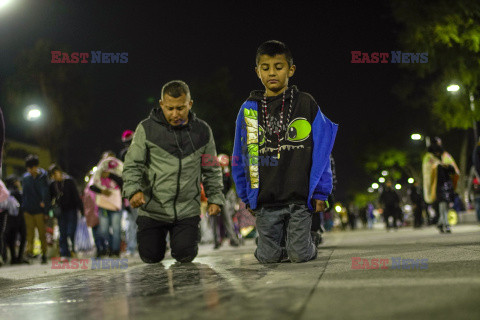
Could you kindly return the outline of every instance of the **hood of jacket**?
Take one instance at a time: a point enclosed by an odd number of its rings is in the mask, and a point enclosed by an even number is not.
[[[153,121],[157,122],[165,127],[170,130],[175,129],[191,128],[192,121],[194,121],[197,119],[196,114],[192,111],[190,110],[188,114],[188,121],[186,125],[173,126],[168,122],[161,108],[153,108],[149,116]]]

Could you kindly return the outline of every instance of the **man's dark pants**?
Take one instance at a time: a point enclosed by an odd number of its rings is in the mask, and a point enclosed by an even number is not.
[[[180,262],[191,262],[196,256],[198,252],[199,228],[200,216],[188,218],[174,222],[166,222],[157,220],[143,216],[138,216],[137,221],[138,228],[137,233],[138,250],[141,258],[145,263],[158,263],[164,259],[166,248],[166,239],[167,233],[170,233],[170,240],[171,254],[173,258]]]

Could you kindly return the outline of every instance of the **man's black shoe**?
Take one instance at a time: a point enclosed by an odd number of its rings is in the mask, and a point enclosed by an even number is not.
[[[41,264],[47,264],[47,259],[46,255],[42,255],[41,262]]]

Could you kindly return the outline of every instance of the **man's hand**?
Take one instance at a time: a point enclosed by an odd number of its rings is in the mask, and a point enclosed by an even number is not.
[[[137,192],[130,200],[130,204],[133,208],[137,208],[146,203],[145,202],[145,201],[143,192]]]
[[[326,210],[327,206],[325,201],[321,200],[319,200],[315,199],[315,212],[324,212]]]
[[[111,191],[107,189],[103,189],[101,192],[101,194],[107,196],[107,197],[111,195]]]
[[[221,212],[220,206],[219,206],[216,204],[209,204],[207,210],[207,211],[210,216],[214,216]]]

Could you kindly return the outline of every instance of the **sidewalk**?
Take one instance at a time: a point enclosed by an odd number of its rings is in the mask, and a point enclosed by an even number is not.
[[[148,319],[407,319],[477,319],[480,315],[480,227],[476,225],[456,225],[452,234],[441,234],[433,227],[416,230],[405,228],[393,233],[375,229],[328,233],[315,261],[298,264],[287,263],[266,265],[259,265],[253,256],[255,245],[251,239],[245,246],[233,248],[226,245],[215,251],[211,245],[201,246],[199,255],[192,264],[176,264],[171,258],[154,265],[146,265],[137,258],[129,259],[127,269],[52,270],[50,265],[41,265],[0,268],[0,318],[5,319]],[[389,259],[388,269],[352,269],[353,257],[365,259]],[[401,259],[428,260],[427,269],[392,269],[392,257]]]

